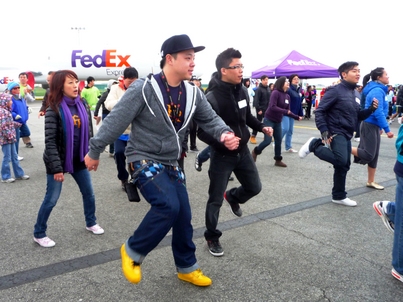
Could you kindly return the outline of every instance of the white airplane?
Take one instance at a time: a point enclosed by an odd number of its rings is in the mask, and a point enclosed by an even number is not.
[[[54,71],[64,69],[73,70],[77,75],[81,81],[84,81],[90,76],[94,77],[96,81],[106,81],[110,79],[117,79],[124,74],[123,72],[126,67],[135,67],[139,73],[139,77],[144,77],[151,73],[157,73],[161,71],[159,65],[161,57],[157,55],[151,57],[150,54],[141,54],[137,51],[133,52],[124,51],[117,48],[110,48],[91,51],[80,49],[73,49],[67,52],[56,54],[55,59],[50,55],[47,60],[39,64],[40,68],[10,68],[0,67],[0,91],[4,91],[10,81],[19,81],[18,76],[21,72],[28,72],[28,83],[32,88],[36,84],[41,84],[45,89],[47,86],[46,78],[49,71]]]

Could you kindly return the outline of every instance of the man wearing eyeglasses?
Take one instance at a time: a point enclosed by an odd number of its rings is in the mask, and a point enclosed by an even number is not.
[[[206,96],[215,111],[234,132],[239,141],[239,147],[233,150],[229,150],[222,144],[211,138],[208,134],[201,130],[198,134],[199,138],[211,146],[211,154],[209,172],[210,181],[209,194],[206,209],[206,230],[204,234],[210,253],[214,256],[222,256],[224,253],[219,239],[223,233],[217,228],[219,213],[224,200],[228,203],[233,214],[239,217],[243,215],[240,206],[261,191],[261,184],[257,169],[247,145],[250,135],[248,127],[271,136],[273,132],[272,127],[267,127],[252,115],[250,111],[248,90],[242,85],[243,75],[243,66],[241,60],[242,54],[233,48],[229,48],[218,55],[216,62],[217,74],[209,83],[208,92]],[[228,180],[233,171],[241,185],[226,191]]]

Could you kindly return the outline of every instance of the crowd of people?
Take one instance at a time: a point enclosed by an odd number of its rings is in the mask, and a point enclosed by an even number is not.
[[[111,79],[103,95],[95,86],[93,77],[87,78],[87,86],[80,92],[78,75],[70,70],[49,71],[48,80],[50,86],[45,95],[38,117],[45,116],[45,150],[43,156],[47,177],[46,191],[33,228],[33,239],[39,246],[49,248],[56,244],[47,234],[47,221],[60,196],[65,175],[70,174],[77,184],[82,196],[86,230],[96,235],[105,233],[95,217],[96,202],[90,172],[98,169],[101,154],[107,147],[117,166],[117,177],[124,191],[137,190],[150,205],[149,211],[120,249],[123,274],[129,282],[138,283],[142,280],[141,266],[146,257],[172,229],[172,252],[179,279],[200,286],[209,286],[213,281],[202,272],[196,257],[190,206],[183,163],[190,136],[190,150],[197,152],[196,136],[209,146],[195,156],[194,168],[201,172],[202,163],[210,159],[208,174],[210,181],[206,203],[204,236],[210,253],[217,258],[224,255],[218,223],[221,207],[225,202],[236,217],[242,217],[242,205],[259,193],[262,187],[256,162],[264,149],[274,140],[274,166],[287,168],[281,157],[282,142],[285,138],[285,151],[303,158],[312,153],[321,160],[331,163],[334,168],[332,195],[331,201],[336,204],[353,207],[358,204],[346,196],[346,178],[353,155],[355,163],[369,166],[367,187],[379,190],[385,189],[374,180],[383,130],[389,138],[395,137],[388,126],[401,112],[402,91],[392,96],[387,73],[384,68],[376,68],[364,77],[362,91],[357,90],[361,72],[357,62],[345,62],[338,68],[340,82],[327,88],[315,110],[315,122],[320,134],[319,138],[312,137],[297,151],[292,145],[294,122],[311,118],[312,107],[316,100],[316,86],[301,87],[298,74],[280,77],[270,84],[268,76],[262,76],[253,90],[250,79],[243,78],[242,53],[237,49],[229,48],[219,53],[215,61],[216,71],[211,78],[205,92],[201,86],[201,79],[193,76],[195,53],[203,50],[205,46],[194,46],[187,35],[177,35],[167,39],[161,46],[161,72],[140,79],[135,67],[125,68],[122,79]],[[32,88],[26,85],[26,74],[20,74],[20,83],[11,82],[0,98],[1,143],[3,154],[1,181],[5,183],[30,179],[23,170],[18,159],[18,143],[21,136],[27,148],[33,148],[27,123],[29,115],[27,103],[32,95]],[[397,178],[396,201],[375,201],[373,207],[388,229],[394,233],[392,275],[403,282],[403,241],[400,235],[403,231],[403,207],[401,197],[403,193],[403,131],[400,127],[396,144],[397,158],[394,170]],[[102,107],[102,124],[94,136],[92,120],[98,125],[101,120],[98,112]],[[232,173],[240,184],[227,189]],[[353,147],[351,141],[356,132],[360,133],[358,147]],[[264,140],[257,144],[257,132],[263,133]],[[251,152],[247,143],[256,144]],[[15,178],[11,174],[10,162],[13,169]]]

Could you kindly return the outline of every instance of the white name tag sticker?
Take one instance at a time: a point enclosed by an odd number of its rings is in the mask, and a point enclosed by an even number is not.
[[[285,99],[285,103],[288,104],[289,103],[288,99]]]
[[[240,108],[241,109],[247,106],[247,104],[246,99],[244,99],[238,102],[239,109]]]

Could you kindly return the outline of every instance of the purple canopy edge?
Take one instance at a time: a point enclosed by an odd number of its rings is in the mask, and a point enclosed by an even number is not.
[[[314,78],[338,78],[339,76],[337,69],[323,64],[307,57],[294,50],[286,56],[276,61],[272,64],[261,68],[252,72],[252,78],[257,79],[266,74],[269,78],[284,76],[289,76],[292,74],[298,74],[299,77],[303,79]]]

